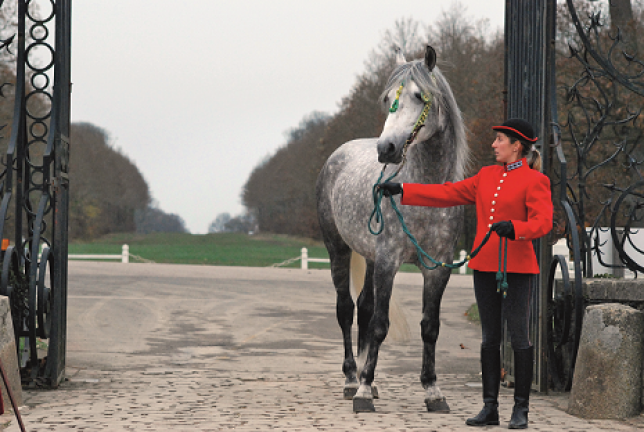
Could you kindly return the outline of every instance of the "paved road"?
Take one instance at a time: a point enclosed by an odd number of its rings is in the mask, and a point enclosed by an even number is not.
[[[382,348],[376,378],[382,399],[376,400],[376,413],[353,414],[351,401],[342,400],[342,387],[340,331],[335,320],[335,296],[328,271],[137,264],[70,262],[69,278],[67,380],[57,391],[25,391],[22,415],[29,431],[174,431],[266,430],[313,431],[429,431],[470,430],[463,422],[481,408],[478,350],[481,329],[467,321],[463,313],[474,302],[470,277],[453,276],[442,303],[441,332],[437,348],[437,369],[440,385],[452,409],[450,414],[426,413],[419,378],[421,347],[419,330],[421,279],[417,273],[397,276],[395,294],[410,331],[410,337],[387,338]],[[566,396],[534,395],[531,402],[531,429],[544,431],[631,430],[644,427],[640,418],[627,421],[585,421],[565,414]],[[502,427],[507,427],[512,404],[510,391],[502,388],[501,403]],[[5,430],[19,431],[14,420]],[[12,418],[6,414],[0,419],[7,421]]]

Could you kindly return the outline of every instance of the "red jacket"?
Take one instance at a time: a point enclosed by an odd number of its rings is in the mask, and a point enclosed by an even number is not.
[[[436,207],[447,207],[475,203],[477,212],[477,227],[473,250],[479,246],[493,223],[506,220],[511,220],[515,231],[515,241],[508,240],[508,249],[507,272],[520,273],[536,274],[540,271],[531,241],[547,234],[552,229],[553,209],[549,179],[541,173],[530,168],[524,158],[518,168],[512,168],[516,164],[488,166],[483,168],[474,176],[455,183],[435,184],[415,184],[407,183],[403,185],[401,204]],[[499,267],[499,237],[494,231],[489,240],[477,255],[467,264],[470,268],[481,271],[497,271]]]

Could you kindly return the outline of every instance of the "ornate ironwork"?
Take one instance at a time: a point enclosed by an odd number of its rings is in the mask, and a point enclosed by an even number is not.
[[[554,273],[550,273],[549,336],[549,354],[551,386],[563,390],[570,389],[580,335],[584,301],[582,294],[582,278],[595,276],[597,272],[593,267],[593,256],[601,266],[617,271],[627,269],[636,275],[644,270],[644,248],[632,238],[644,225],[644,181],[641,171],[644,154],[641,144],[644,130],[641,115],[644,92],[644,62],[637,59],[634,45],[625,42],[625,29],[608,30],[600,11],[593,12],[583,22],[572,0],[566,1],[568,17],[575,31],[567,42],[568,55],[557,60],[557,76],[564,80],[559,87],[559,103],[554,86],[551,90],[553,128],[554,166],[551,176],[555,189],[559,235],[566,238],[574,263],[574,288],[569,285],[567,271],[560,286],[553,285]],[[606,235],[609,231],[618,260],[606,261]],[[552,266],[562,265],[560,256]],[[558,105],[565,113],[558,112]]]
[[[578,41],[569,43],[570,59],[575,59],[581,74],[564,87],[566,114],[558,131],[562,138],[557,153],[559,163],[563,166],[573,163],[571,174],[562,174],[559,179],[567,188],[561,190],[561,200],[569,204],[574,214],[574,219],[566,218],[566,238],[570,239],[571,230],[577,227],[581,240],[579,246],[583,259],[582,275],[586,277],[594,276],[591,257],[595,255],[601,265],[610,268],[627,268],[635,272],[643,272],[644,268],[635,258],[642,253],[631,237],[643,225],[640,209],[642,205],[641,183],[642,179],[641,168],[644,154],[641,147],[644,132],[641,122],[641,106],[644,101],[644,64],[625,50],[620,50],[624,34],[620,29],[614,36],[604,31],[600,12],[593,13],[585,27],[581,23],[572,0],[568,0],[567,5],[571,19],[577,31]],[[606,262],[601,248],[600,233],[609,228],[621,263]],[[572,250],[576,245],[570,244]]]
[[[70,0],[17,0],[17,33],[1,42],[0,50],[15,50],[15,84],[5,83],[14,87],[14,107],[7,153],[0,175],[0,233],[6,238],[13,236],[13,244],[2,252],[2,273],[0,279],[0,294],[10,297],[23,383],[56,387],[63,377],[65,364],[67,274],[67,235],[69,132],[70,114]],[[54,44],[50,39],[52,26],[55,30]],[[38,344],[38,340],[46,342],[46,351]]]

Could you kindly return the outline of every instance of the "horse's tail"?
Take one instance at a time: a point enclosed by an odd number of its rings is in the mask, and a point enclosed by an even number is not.
[[[389,313],[390,325],[388,333],[388,338],[393,341],[404,342],[410,340],[410,329],[403,309],[398,303],[396,299],[396,292],[392,290]],[[356,300],[363,289],[366,272],[366,261],[362,256],[352,251],[350,275],[351,284]]]

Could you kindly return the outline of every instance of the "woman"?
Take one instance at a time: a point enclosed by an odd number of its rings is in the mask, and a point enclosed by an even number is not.
[[[498,132],[492,145],[497,162],[504,164],[484,167],[474,176],[456,183],[434,184],[412,184],[384,183],[380,187],[386,195],[402,194],[401,203],[407,205],[444,207],[475,203],[477,211],[477,231],[473,246],[478,247],[489,230],[494,231],[477,256],[471,259],[469,266],[474,272],[474,287],[482,328],[481,357],[484,407],[477,416],[467,420],[466,424],[472,426],[499,425],[498,398],[501,371],[500,354],[503,320],[506,320],[514,353],[515,390],[514,403],[509,429],[527,429],[529,399],[533,369],[533,347],[529,339],[529,321],[532,277],[540,272],[531,240],[539,238],[547,234],[552,228],[553,209],[549,179],[540,172],[541,156],[532,144],[538,140],[531,125],[523,119],[509,119],[500,126],[492,127]],[[508,283],[507,296],[497,290],[497,273],[500,269],[499,244],[504,236],[507,240],[507,279]]]

